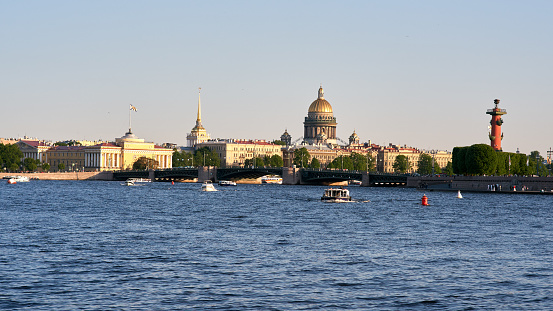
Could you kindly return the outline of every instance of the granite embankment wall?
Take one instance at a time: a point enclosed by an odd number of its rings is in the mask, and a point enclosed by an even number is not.
[[[474,191],[487,191],[489,186],[493,185],[500,188],[505,191],[516,189],[516,191],[520,191],[524,190],[529,191],[549,191],[553,190],[553,177],[538,177],[516,176],[453,176],[449,177],[408,177],[407,187],[435,189],[444,189]]]
[[[62,172],[60,173],[0,173],[0,178],[3,178],[5,176],[26,176],[31,179],[48,180],[113,180],[113,174],[110,172]]]

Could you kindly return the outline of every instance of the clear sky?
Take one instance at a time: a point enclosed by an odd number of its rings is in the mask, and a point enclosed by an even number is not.
[[[0,0],[0,137],[21,137],[25,135],[54,141],[67,139],[112,140],[127,132],[129,104],[136,106],[132,121],[133,133],[149,141],[186,144],[186,135],[195,124],[198,88],[202,86],[202,122],[212,138],[278,139],[286,128],[295,140],[303,135],[303,121],[321,83],[338,123],[338,137],[346,141],[354,129],[362,140],[380,144],[404,144],[424,149],[450,150],[454,147],[489,142],[487,135],[490,116],[485,114],[497,97],[508,114],[503,117],[503,150],[527,152],[538,149],[543,156],[552,146],[553,26],[553,1],[422,1],[100,1],[22,1]]]

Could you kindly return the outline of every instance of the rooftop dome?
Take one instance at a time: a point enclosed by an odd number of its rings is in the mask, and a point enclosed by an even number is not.
[[[310,106],[308,110],[308,112],[314,112],[333,113],[332,108],[329,102],[324,99],[324,92],[322,86],[321,86],[318,92],[318,97]]]

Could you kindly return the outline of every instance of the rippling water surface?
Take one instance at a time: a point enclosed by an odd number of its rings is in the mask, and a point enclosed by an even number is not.
[[[419,206],[422,193],[412,189],[368,188],[349,187],[353,198],[371,202],[332,204],[319,202],[324,186],[240,185],[209,193],[199,191],[199,184],[154,183],[140,187],[124,187],[117,182],[55,181],[34,181],[14,185],[0,184],[0,310],[250,310],[496,310],[541,310],[553,308],[553,196],[465,193],[463,199],[457,199],[454,193],[427,193],[431,207]]]

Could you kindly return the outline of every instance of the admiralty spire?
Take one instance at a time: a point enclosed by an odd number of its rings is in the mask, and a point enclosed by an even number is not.
[[[199,88],[198,97],[197,118],[195,126],[193,127],[191,131],[187,136],[187,147],[193,147],[198,144],[206,141],[210,139],[210,137],[207,133],[205,129],[202,125],[201,116],[201,88]]]

